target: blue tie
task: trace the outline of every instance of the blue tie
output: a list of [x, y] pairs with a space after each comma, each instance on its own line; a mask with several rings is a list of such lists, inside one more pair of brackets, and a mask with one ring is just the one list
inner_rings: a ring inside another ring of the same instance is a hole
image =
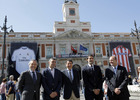
[[114, 69], [114, 73], [116, 74], [116, 67], [112, 68]]
[[31, 72], [33, 73], [33, 80], [35, 84], [36, 81], [35, 72]]
[[70, 78], [71, 83], [72, 81], [72, 79], [71, 70], [69, 70]]

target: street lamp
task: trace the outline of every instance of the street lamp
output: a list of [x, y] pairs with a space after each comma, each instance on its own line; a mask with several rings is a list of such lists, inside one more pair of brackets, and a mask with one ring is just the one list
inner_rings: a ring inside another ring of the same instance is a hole
[[136, 39], [137, 37], [139, 47], [138, 52], [139, 60], [140, 58], [140, 40], [139, 36], [140, 30], [140, 26], [138, 30], [136, 22], [135, 20], [134, 23], [135, 29], [132, 29], [131, 27], [131, 34], [129, 35], [136, 36]]
[[8, 35], [8, 31], [7, 31], [10, 27], [11, 29], [9, 32], [14, 32], [12, 28], [12, 26], [11, 26], [7, 28], [7, 16], [5, 16], [5, 18], [4, 23], [2, 28], [0, 25], [0, 28], [3, 32], [4, 30], [4, 34], [3, 47], [3, 51], [2, 55], [3, 53], [2, 58], [3, 58], [2, 61], [2, 67], [1, 80], [5, 77], [4, 72], [4, 64], [5, 66], [4, 62], [5, 54], [5, 50], [6, 44], [5, 46], [6, 40], [6, 35], [7, 33]]

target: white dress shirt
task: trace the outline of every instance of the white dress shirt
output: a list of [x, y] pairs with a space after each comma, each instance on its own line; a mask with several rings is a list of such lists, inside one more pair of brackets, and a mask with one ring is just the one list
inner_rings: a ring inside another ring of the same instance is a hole
[[55, 71], [54, 68], [50, 68], [49, 66], [49, 68], [54, 79], [54, 75]]

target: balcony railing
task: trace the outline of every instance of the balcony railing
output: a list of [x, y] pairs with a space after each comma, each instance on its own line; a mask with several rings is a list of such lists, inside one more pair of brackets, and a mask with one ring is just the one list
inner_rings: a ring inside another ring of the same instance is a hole
[[96, 57], [102, 57], [102, 54], [96, 54]]
[[56, 58], [76, 58], [87, 57], [88, 55], [89, 54], [84, 54], [80, 53], [76, 54], [69, 53], [71, 54], [62, 54], [56, 55]]
[[47, 60], [48, 58], [52, 58], [54, 56], [52, 55], [48, 55], [46, 56]]

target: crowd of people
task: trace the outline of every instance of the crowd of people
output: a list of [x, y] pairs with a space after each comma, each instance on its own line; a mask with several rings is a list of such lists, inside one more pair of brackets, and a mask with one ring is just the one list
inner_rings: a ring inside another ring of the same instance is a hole
[[[83, 89], [82, 93], [84, 93], [85, 100], [103, 100], [103, 97], [105, 97], [105, 100], [129, 100], [130, 95], [127, 87], [128, 83], [128, 74], [125, 68], [125, 67], [118, 65], [116, 56], [111, 56], [109, 59], [110, 66], [105, 70], [105, 74], [104, 78], [103, 75], [99, 66], [94, 64], [94, 59], [93, 55], [89, 55], [87, 58], [87, 63], [84, 67], [83, 65], [82, 73], [81, 75], [77, 69], [73, 68], [73, 61], [71, 60], [67, 60], [65, 64], [67, 68], [62, 71], [58, 70], [56, 64], [56, 59], [54, 58], [50, 58], [49, 62], [49, 66], [41, 73], [37, 71], [36, 72], [37, 65], [38, 65], [36, 60], [31, 60], [28, 65], [29, 65], [29, 70], [22, 73], [18, 79], [16, 83], [16, 81], [14, 81], [14, 76], [12, 75], [9, 76], [9, 80], [8, 82], [6, 78], [3, 79], [1, 84], [0, 86], [1, 100], [40, 100], [40, 93], [42, 93], [42, 96], [43, 100], [59, 100], [62, 93], [64, 100], [80, 100], [80, 93], [81, 85], [82, 85]], [[83, 84], [81, 84], [81, 81], [82, 81]]]

